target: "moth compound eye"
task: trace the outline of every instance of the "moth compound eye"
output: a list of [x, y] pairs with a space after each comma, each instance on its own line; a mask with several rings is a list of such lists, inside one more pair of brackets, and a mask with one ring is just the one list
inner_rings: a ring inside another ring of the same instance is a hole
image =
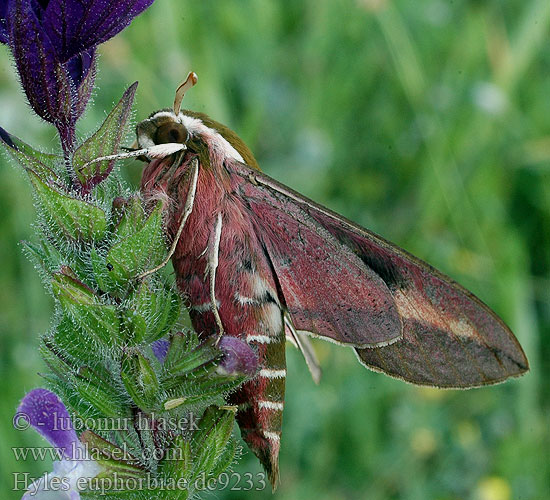
[[164, 124], [159, 127], [156, 133], [155, 138], [155, 144], [178, 143], [186, 143], [189, 138], [188, 132], [184, 125], [174, 122], [170, 122]]
[[148, 119], [143, 121], [138, 124], [136, 128], [137, 142], [139, 148], [147, 148], [151, 147], [155, 145], [154, 138], [157, 131], [157, 127], [152, 120]]

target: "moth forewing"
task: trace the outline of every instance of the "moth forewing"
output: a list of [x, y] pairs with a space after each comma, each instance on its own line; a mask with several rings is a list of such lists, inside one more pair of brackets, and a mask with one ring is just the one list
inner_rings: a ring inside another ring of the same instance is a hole
[[[376, 273], [387, 286], [403, 324], [403, 338], [374, 348], [355, 346], [361, 363], [368, 367], [417, 384], [453, 388], [474, 387], [499, 382], [511, 376], [518, 376], [528, 370], [528, 362], [515, 336], [496, 314], [471, 293], [432, 267], [389, 242], [306, 198], [265, 175], [237, 162], [228, 162], [229, 170], [240, 179], [241, 192], [255, 216], [261, 219], [264, 226], [271, 227], [277, 226], [277, 209], [286, 214], [302, 232], [309, 228], [315, 228], [323, 238], [327, 233], [356, 255], [364, 267]], [[303, 270], [292, 265], [297, 259], [292, 255], [304, 249], [293, 244], [292, 237], [283, 240], [264, 230], [260, 235], [272, 259], [286, 263], [282, 272], [277, 274], [287, 306], [294, 303], [299, 294], [295, 289], [307, 285]], [[310, 330], [313, 335], [322, 337], [324, 332], [320, 323], [304, 323], [302, 311], [296, 309], [293, 320], [298, 329]], [[350, 324], [356, 327], [358, 338], [366, 328], [354, 320]], [[333, 268], [326, 271], [326, 282], [334, 283]], [[310, 257], [311, 268], [317, 262], [314, 255]], [[348, 298], [341, 303], [353, 304], [353, 297]], [[346, 315], [335, 303], [333, 308]], [[329, 302], [334, 303], [334, 293]], [[317, 265], [316, 270], [325, 268]]]

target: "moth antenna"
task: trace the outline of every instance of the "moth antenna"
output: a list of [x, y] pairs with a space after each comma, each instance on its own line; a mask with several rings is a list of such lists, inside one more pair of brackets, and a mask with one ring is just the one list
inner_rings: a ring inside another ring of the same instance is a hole
[[181, 104], [184, 96], [186, 92], [196, 84], [198, 80], [196, 73], [190, 72], [184, 82], [180, 84], [180, 85], [176, 90], [175, 98], [173, 108], [174, 113], [177, 117], [179, 115], [181, 108]]

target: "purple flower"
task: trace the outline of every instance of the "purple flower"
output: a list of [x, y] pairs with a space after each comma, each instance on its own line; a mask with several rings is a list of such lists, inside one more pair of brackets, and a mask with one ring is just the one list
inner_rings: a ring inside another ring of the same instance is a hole
[[30, 104], [38, 115], [57, 127], [65, 153], [72, 151], [75, 135], [75, 123], [83, 112], [91, 94], [95, 73], [95, 50], [97, 45], [113, 37], [130, 23], [132, 19], [152, 4], [153, 0], [0, 0], [0, 42], [8, 44], [12, 52], [22, 84]]
[[80, 498], [78, 482], [80, 478], [94, 478], [101, 470], [99, 464], [88, 457], [86, 449], [79, 440], [73, 427], [68, 411], [56, 394], [44, 389], [34, 389], [24, 397], [14, 418], [14, 426], [19, 429], [25, 429], [30, 425], [50, 442], [59, 454], [60, 460], [53, 462], [53, 472], [46, 474], [41, 478], [32, 483], [24, 495], [22, 500], [54, 498], [59, 499], [76, 500]]
[[218, 369], [223, 374], [228, 374], [233, 375], [240, 374], [250, 376], [255, 375], [258, 365], [258, 357], [255, 351], [245, 342], [235, 337], [224, 335], [219, 341], [218, 346], [224, 355]]
[[170, 346], [170, 342], [165, 339], [161, 339], [154, 341], [151, 345], [154, 354], [158, 361], [162, 364], [165, 360]]

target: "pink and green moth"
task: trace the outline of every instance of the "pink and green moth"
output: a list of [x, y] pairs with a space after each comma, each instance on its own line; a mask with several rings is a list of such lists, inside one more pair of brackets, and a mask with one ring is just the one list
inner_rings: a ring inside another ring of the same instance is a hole
[[474, 295], [432, 267], [384, 239], [308, 199], [262, 173], [251, 151], [233, 131], [201, 113], [180, 109], [184, 92], [197, 82], [192, 72], [176, 93], [173, 109], [159, 110], [137, 126], [138, 152], [149, 161], [142, 176], [141, 190], [145, 199], [167, 199], [167, 233], [173, 242], [166, 263], [171, 257], [179, 289], [189, 302], [192, 324], [201, 337], [232, 335], [248, 343], [258, 354], [259, 369], [255, 376], [229, 397], [235, 406], [242, 437], [261, 462], [275, 487], [277, 480], [286, 376], [285, 341], [289, 339], [302, 350], [315, 380], [320, 372], [308, 340], [308, 335], [353, 348], [361, 365], [414, 384], [444, 388], [471, 388], [497, 383], [528, 371], [528, 361], [518, 341], [503, 321]]

